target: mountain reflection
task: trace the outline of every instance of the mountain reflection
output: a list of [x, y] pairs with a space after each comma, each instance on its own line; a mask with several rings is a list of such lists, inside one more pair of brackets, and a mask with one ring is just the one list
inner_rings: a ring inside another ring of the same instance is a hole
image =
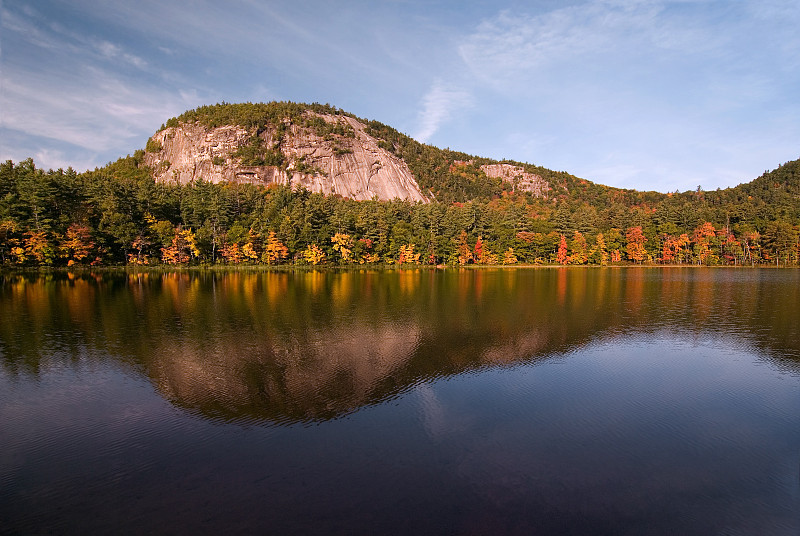
[[559, 269], [240, 272], [171, 272], [11, 275], [0, 278], [0, 358], [8, 374], [34, 374], [64, 360], [111, 359], [149, 378], [159, 392], [176, 405], [208, 417], [233, 421], [306, 422], [330, 419], [385, 400], [423, 381], [489, 366], [508, 366], [561, 354], [599, 339], [667, 333], [672, 337], [716, 337], [728, 344], [748, 344], [780, 370], [795, 374], [800, 370], [797, 316], [800, 300], [798, 271], [678, 269]]

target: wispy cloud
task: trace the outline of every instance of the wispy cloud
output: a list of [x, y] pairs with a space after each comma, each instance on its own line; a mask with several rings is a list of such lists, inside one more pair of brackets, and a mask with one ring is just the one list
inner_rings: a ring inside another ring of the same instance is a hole
[[37, 151], [34, 155], [30, 155], [38, 167], [44, 169], [66, 169], [70, 167], [78, 171], [96, 168], [105, 163], [97, 160], [96, 154], [83, 157], [76, 157], [74, 153], [68, 154], [64, 151], [44, 148]]
[[[406, 79], [370, 45], [382, 30], [367, 22], [372, 15], [366, 12], [342, 10], [321, 2], [313, 11], [292, 3], [244, 1], [231, 8], [208, 0], [197, 0], [189, 10], [177, 4], [146, 0], [135, 6], [123, 4], [100, 8], [91, 0], [74, 0], [67, 14], [49, 10], [46, 5], [0, 4], [4, 52], [0, 126], [42, 143], [49, 139], [100, 152], [101, 158], [134, 150], [166, 119], [198, 105], [221, 101], [281, 99], [328, 102], [347, 107], [347, 101], [339, 100], [332, 88], [342, 86], [339, 92], [360, 103], [367, 94], [392, 96], [379, 85]], [[350, 34], [341, 30], [349, 24], [365, 30]], [[30, 155], [39, 152], [41, 145], [30, 147]]]
[[422, 103], [422, 109], [419, 115], [419, 128], [415, 136], [417, 140], [425, 143], [433, 136], [442, 124], [452, 118], [453, 114], [471, 105], [472, 99], [470, 93], [463, 89], [445, 86], [441, 81], [436, 81], [424, 97]]
[[[0, 127], [12, 137], [27, 140], [27, 149], [4, 139], [0, 146], [0, 157], [17, 159], [35, 156], [41, 165], [71, 166], [78, 169], [100, 165], [143, 146], [145, 139], [166, 119], [203, 102], [195, 88], [184, 94], [175, 84], [180, 82], [151, 69], [147, 61], [124, 45], [96, 35], [82, 34], [59, 23], [46, 23], [40, 14], [30, 8], [13, 12], [3, 7], [4, 56], [0, 102]], [[69, 161], [70, 150], [75, 155], [73, 161]]]
[[[22, 2], [0, 2], [3, 55], [0, 97], [0, 127], [11, 136], [0, 137], [0, 154], [9, 155], [8, 138], [13, 138], [13, 154], [38, 155], [62, 166], [74, 154], [74, 168], [96, 157], [101, 164], [137, 148], [166, 119], [198, 105], [222, 101], [284, 100], [331, 102], [361, 116], [378, 119], [415, 135], [419, 140], [491, 157], [525, 160], [613, 184], [674, 190], [683, 179], [690, 189], [738, 171], [741, 179], [799, 155], [800, 115], [796, 97], [800, 83], [800, 8], [795, 0], [573, 0], [569, 2], [500, 2], [496, 10], [487, 3], [409, 2], [349, 3], [241, 0], [232, 4], [195, 0], [189, 10], [184, 3], [147, 0], [103, 4], [93, 0]], [[708, 161], [726, 161], [727, 169], [709, 166]]]
[[15, 13], [7, 9], [0, 8], [0, 19], [2, 23], [2, 28], [11, 34], [16, 34], [19, 40], [43, 49], [52, 51], [61, 56], [68, 54], [84, 61], [111, 60], [122, 60], [136, 68], [143, 69], [147, 68], [147, 62], [142, 58], [123, 48], [120, 44], [101, 39], [75, 31], [60, 23], [53, 22], [46, 25], [42, 24], [43, 16], [29, 7], [20, 13]]
[[133, 54], [123, 51], [121, 47], [107, 41], [94, 41], [92, 44], [104, 58], [111, 60], [121, 59], [130, 64], [140, 69], [144, 70], [147, 66], [147, 62], [143, 59]]
[[568, 68], [580, 68], [573, 76], [596, 75], [599, 67], [608, 72], [622, 72], [635, 61], [644, 58], [667, 57], [671, 54], [702, 54], [719, 48], [735, 37], [721, 33], [711, 34], [690, 17], [672, 14], [666, 7], [676, 2], [627, 2], [595, 1], [531, 15], [504, 10], [494, 17], [483, 21], [459, 46], [459, 53], [473, 75], [498, 89], [516, 90], [531, 83], [562, 84], [565, 80], [553, 80], [543, 77], [554, 70], [564, 72]]
[[11, 68], [4, 69], [5, 76], [3, 102], [4, 112], [0, 121], [0, 126], [32, 136], [57, 140], [100, 152], [121, 148], [136, 141], [145, 132], [151, 132], [168, 117], [184, 109], [188, 103], [172, 92], [143, 85], [96, 68], [86, 67], [78, 73], [81, 79], [80, 86], [73, 80], [66, 80], [58, 87], [53, 87], [50, 79], [33, 73]]
[[[549, 141], [538, 147], [541, 152], [517, 156], [613, 185], [667, 191], [740, 182], [768, 167], [797, 156], [800, 128], [784, 120], [798, 115], [796, 99], [786, 98], [800, 87], [800, 37], [796, 31], [800, 10], [796, 3], [780, 0], [746, 1], [724, 4], [699, 0], [592, 0], [544, 12], [502, 11], [478, 23], [457, 47], [472, 80], [523, 118], [505, 136], [522, 138], [546, 134]], [[712, 162], [730, 162], [724, 169]], [[742, 147], [733, 155], [729, 147]], [[770, 142], [759, 141], [757, 132]]]

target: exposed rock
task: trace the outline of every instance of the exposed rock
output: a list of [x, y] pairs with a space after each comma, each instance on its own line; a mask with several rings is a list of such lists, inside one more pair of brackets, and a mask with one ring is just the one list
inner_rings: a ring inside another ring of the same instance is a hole
[[527, 172], [521, 167], [508, 164], [486, 164], [479, 168], [490, 178], [500, 178], [508, 182], [512, 183], [515, 191], [523, 191], [530, 192], [537, 197], [546, 197], [548, 192], [551, 188], [547, 181], [540, 176], [532, 173]]
[[251, 138], [255, 133], [238, 126], [226, 126], [208, 128], [199, 123], [164, 128], [151, 138], [159, 151], [146, 153], [144, 162], [155, 170], [156, 179], [160, 181], [175, 181], [183, 184], [200, 179], [212, 182], [231, 181], [266, 185], [281, 184], [302, 187], [325, 194], [336, 194], [358, 200], [378, 199], [385, 200], [397, 199], [428, 202], [404, 161], [380, 146], [377, 140], [365, 132], [365, 125], [350, 117], [306, 112], [306, 117], [315, 117], [340, 126], [339, 131], [346, 131], [348, 135], [334, 134], [318, 135], [313, 127], [285, 122], [282, 134], [278, 133], [278, 125], [273, 125], [258, 134], [261, 146], [266, 150], [273, 148], [282, 154], [284, 162], [281, 166], [244, 166], [236, 152], [251, 143]]

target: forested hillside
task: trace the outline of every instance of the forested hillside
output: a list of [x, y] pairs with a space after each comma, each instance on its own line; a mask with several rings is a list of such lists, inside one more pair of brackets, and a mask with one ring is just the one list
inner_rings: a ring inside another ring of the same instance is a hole
[[[256, 264], [614, 264], [637, 263], [732, 265], [797, 265], [800, 251], [800, 161], [792, 161], [746, 184], [723, 190], [665, 194], [612, 188], [529, 164], [507, 162], [543, 179], [551, 186], [544, 196], [519, 190], [510, 182], [487, 176], [483, 169], [495, 161], [422, 144], [379, 122], [360, 120], [383, 147], [404, 160], [422, 189], [430, 194], [434, 202], [358, 201], [280, 186], [267, 187], [233, 182], [215, 184], [201, 180], [185, 184], [157, 182], [141, 151], [96, 170], [79, 174], [71, 170], [41, 170], [30, 160], [0, 164], [0, 262], [5, 266]], [[237, 125], [256, 130], [299, 122], [326, 135], [347, 135], [324, 121], [315, 123], [305, 111], [354, 117], [328, 105], [271, 103], [205, 106], [168, 121], [165, 126], [199, 122], [208, 126]], [[270, 147], [243, 148], [240, 158], [268, 159]]]

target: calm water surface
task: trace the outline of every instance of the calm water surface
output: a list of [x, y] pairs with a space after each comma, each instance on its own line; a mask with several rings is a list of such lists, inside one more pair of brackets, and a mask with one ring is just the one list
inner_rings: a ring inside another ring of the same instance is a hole
[[724, 534], [800, 534], [800, 271], [709, 269], [564, 269], [460, 270], [375, 272], [66, 274], [0, 277], [0, 533], [129, 534], [267, 533], [284, 534]]

